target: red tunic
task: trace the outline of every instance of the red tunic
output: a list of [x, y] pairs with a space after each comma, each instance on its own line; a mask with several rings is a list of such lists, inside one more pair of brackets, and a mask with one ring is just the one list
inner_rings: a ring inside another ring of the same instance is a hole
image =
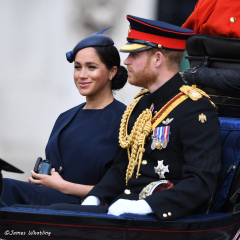
[[230, 38], [240, 38], [240, 0], [199, 0], [195, 7], [193, 12], [182, 26], [182, 27], [187, 28], [193, 30], [197, 34], [203, 34], [219, 36]]

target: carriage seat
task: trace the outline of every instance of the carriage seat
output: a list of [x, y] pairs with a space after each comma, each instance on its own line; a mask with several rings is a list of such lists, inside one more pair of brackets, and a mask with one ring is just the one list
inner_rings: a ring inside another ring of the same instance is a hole
[[[240, 160], [240, 119], [236, 118], [220, 117], [221, 144], [221, 164], [222, 164], [220, 173], [218, 179], [218, 185], [215, 193], [213, 199], [213, 203], [209, 211], [213, 213], [233, 211], [235, 205], [240, 202], [239, 196], [240, 190], [240, 168], [239, 164]], [[232, 206], [231, 211], [228, 207]]]
[[[209, 215], [204, 214], [200, 214], [195, 216], [187, 216], [180, 220], [187, 219], [189, 222], [189, 217], [194, 219], [207, 220], [212, 217], [217, 218], [225, 217], [230, 212], [234, 212], [240, 211], [240, 164], [240, 119], [232, 118], [220, 117], [221, 142], [222, 150], [222, 159], [221, 157], [222, 164], [221, 169], [218, 180], [218, 186], [212, 199], [212, 204], [205, 206], [204, 212], [209, 205]], [[19, 211], [33, 211], [42, 212], [55, 211], [48, 209], [33, 209], [37, 206], [28, 206], [26, 209], [26, 205], [18, 205], [14, 206], [1, 208], [2, 210]], [[143, 216], [131, 214], [126, 214], [119, 216], [129, 219], [148, 220], [152, 220], [157, 219], [153, 216]], [[95, 216], [95, 214], [91, 213], [77, 213], [81, 215]], [[61, 211], [62, 215], [66, 211]], [[102, 214], [106, 217], [110, 215]]]

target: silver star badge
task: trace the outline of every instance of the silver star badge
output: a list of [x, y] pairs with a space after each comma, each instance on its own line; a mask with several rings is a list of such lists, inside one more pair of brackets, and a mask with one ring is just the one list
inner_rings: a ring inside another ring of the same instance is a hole
[[155, 172], [156, 173], [158, 174], [160, 179], [163, 178], [165, 178], [164, 174], [167, 172], [169, 172], [168, 166], [170, 165], [168, 165], [164, 166], [163, 163], [164, 160], [160, 160], [162, 161], [158, 161], [158, 165], [159, 166], [155, 167], [154, 166]]

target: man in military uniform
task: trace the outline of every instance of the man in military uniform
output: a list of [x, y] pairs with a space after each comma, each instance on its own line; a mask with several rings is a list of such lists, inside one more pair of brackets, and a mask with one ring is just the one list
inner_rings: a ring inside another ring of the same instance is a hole
[[129, 105], [122, 118], [119, 136], [120, 145], [117, 150], [114, 164], [99, 183], [90, 192], [81, 205], [98, 205], [103, 204], [109, 205], [108, 214], [119, 215], [125, 213], [132, 213], [144, 215], [154, 213], [161, 220], [178, 218], [197, 211], [210, 197], [215, 189], [220, 168], [220, 132], [217, 114], [207, 95], [195, 87], [186, 86], [179, 74], [179, 65], [183, 55], [186, 39], [194, 34], [193, 31], [161, 22], [144, 19], [127, 15], [130, 25], [128, 41], [121, 49], [122, 52], [129, 52], [128, 58], [123, 62], [127, 65], [130, 84], [143, 87], [147, 89], [136, 96], [134, 102]]

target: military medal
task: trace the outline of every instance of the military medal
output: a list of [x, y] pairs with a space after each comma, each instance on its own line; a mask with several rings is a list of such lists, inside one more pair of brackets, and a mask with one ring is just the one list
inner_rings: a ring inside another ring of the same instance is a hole
[[158, 127], [157, 129], [157, 133], [158, 139], [156, 140], [158, 140], [156, 144], [156, 148], [159, 150], [163, 149], [162, 148], [161, 135], [161, 127]]
[[[155, 130], [154, 128], [152, 136], [152, 141], [151, 148], [153, 151], [156, 147], [157, 141], [157, 134]], [[152, 113], [154, 109], [154, 105], [152, 105], [151, 110]]]
[[170, 126], [165, 126], [167, 127], [163, 127], [162, 142], [162, 147], [165, 148], [167, 147], [169, 140], [169, 138]]
[[158, 128], [154, 128], [152, 136], [152, 141], [151, 148], [153, 151], [156, 147], [156, 146], [158, 139], [159, 129]]
[[156, 147], [159, 150], [163, 149], [161, 148], [166, 148], [168, 144], [169, 140], [170, 128], [170, 126], [162, 126], [164, 127], [160, 127], [154, 128], [152, 136], [153, 141], [152, 142], [151, 148], [153, 151]]
[[158, 161], [158, 166], [156, 167], [154, 167], [155, 173], [156, 173], [158, 174], [160, 179], [163, 178], [165, 178], [164, 174], [167, 172], [169, 172], [168, 166], [170, 165], [168, 165], [164, 166], [163, 161], [165, 160], [160, 160], [162, 161]]
[[162, 148], [166, 148], [168, 143], [166, 140], [163, 140], [162, 144]]
[[153, 141], [152, 139], [151, 149], [154, 150], [156, 147], [156, 140], [157, 138], [154, 134], [152, 137]]
[[156, 147], [159, 151], [160, 150], [162, 149], [162, 145], [161, 140], [156, 143]]

